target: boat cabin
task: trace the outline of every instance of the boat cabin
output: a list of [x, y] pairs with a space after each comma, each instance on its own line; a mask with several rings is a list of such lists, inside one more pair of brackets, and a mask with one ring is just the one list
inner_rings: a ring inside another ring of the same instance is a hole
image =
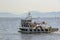
[[29, 13], [27, 18], [25, 19], [21, 19], [21, 27], [23, 28], [20, 28], [21, 32], [32, 33], [38, 33], [47, 32], [51, 32], [51, 29], [53, 31], [57, 31], [59, 29], [55, 28], [51, 28], [51, 27], [46, 28], [46, 24], [44, 20], [42, 23], [40, 23], [32, 22], [32, 18], [30, 14], [31, 13]]
[[32, 20], [21, 20], [21, 26], [24, 27], [30, 27], [29, 22], [30, 24]]

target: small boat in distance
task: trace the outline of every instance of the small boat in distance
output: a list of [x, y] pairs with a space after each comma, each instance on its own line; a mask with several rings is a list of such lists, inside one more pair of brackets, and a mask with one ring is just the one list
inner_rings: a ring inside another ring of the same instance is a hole
[[21, 19], [21, 27], [19, 28], [19, 32], [24, 33], [49, 33], [53, 32], [58, 31], [58, 28], [52, 28], [51, 26], [47, 27], [46, 26], [46, 22], [44, 21], [40, 23], [36, 22], [32, 22], [32, 17], [30, 12], [27, 17], [25, 19]]

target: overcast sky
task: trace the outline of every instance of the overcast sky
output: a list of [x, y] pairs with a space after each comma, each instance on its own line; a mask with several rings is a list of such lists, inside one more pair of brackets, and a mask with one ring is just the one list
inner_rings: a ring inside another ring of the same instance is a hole
[[60, 11], [60, 0], [0, 0], [0, 12], [15, 12], [19, 14], [19, 13], [31, 11], [36, 11], [45, 12], [56, 11]]

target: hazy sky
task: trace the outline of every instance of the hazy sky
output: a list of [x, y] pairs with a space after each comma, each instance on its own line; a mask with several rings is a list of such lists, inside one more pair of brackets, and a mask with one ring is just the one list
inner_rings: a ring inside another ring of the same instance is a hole
[[43, 12], [56, 11], [60, 11], [60, 0], [0, 0], [0, 12], [15, 12], [19, 13], [23, 12], [34, 11], [34, 10], [37, 11]]

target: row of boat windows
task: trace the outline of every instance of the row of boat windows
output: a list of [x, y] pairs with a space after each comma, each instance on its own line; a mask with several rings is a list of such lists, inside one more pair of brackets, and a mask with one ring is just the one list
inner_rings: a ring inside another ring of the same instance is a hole
[[[29, 31], [44, 31], [43, 29], [39, 30], [40, 29], [33, 29], [35, 30], [30, 29]], [[28, 29], [21, 29], [24, 31], [28, 31]], [[44, 30], [47, 31], [49, 30], [47, 29]]]
[[24, 23], [23, 22], [22, 27], [28, 27], [31, 26], [27, 23]]
[[31, 22], [31, 20], [21, 20], [21, 22]]

